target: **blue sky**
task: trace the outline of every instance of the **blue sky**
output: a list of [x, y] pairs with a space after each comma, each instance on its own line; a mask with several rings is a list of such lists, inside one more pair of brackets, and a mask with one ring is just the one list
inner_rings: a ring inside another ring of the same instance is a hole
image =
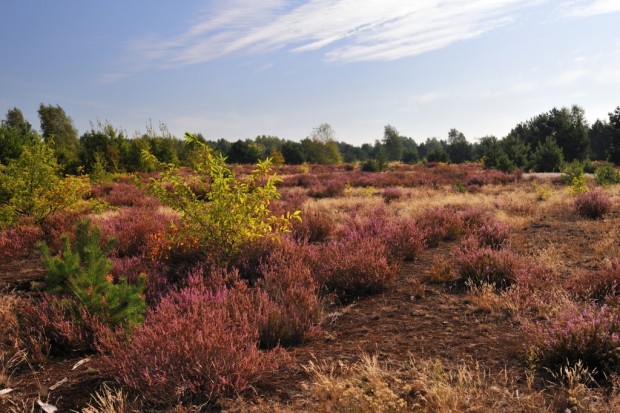
[[61, 105], [70, 116], [81, 134], [90, 128], [90, 121], [105, 120], [133, 135], [136, 130], [144, 132], [150, 120], [156, 127], [161, 121], [179, 138], [185, 130], [203, 133], [206, 138], [246, 139], [265, 133], [293, 140], [304, 139], [319, 123], [330, 122], [338, 140], [359, 144], [380, 139], [387, 123], [419, 142], [429, 137], [446, 138], [450, 128], [460, 129], [470, 141], [492, 134], [502, 138], [518, 123], [552, 108], [577, 104], [583, 107], [590, 122], [606, 116], [620, 104], [620, 1], [471, 0], [435, 1], [379, 0], [220, 0], [177, 2], [154, 0], [111, 1], [107, 2], [7, 0], [0, 5], [0, 116], [17, 106], [37, 129], [39, 124], [36, 112], [40, 103]]

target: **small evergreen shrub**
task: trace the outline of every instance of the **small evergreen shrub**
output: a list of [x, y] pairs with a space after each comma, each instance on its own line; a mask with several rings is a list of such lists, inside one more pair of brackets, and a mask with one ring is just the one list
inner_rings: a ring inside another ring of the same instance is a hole
[[179, 402], [188, 403], [198, 403], [213, 402], [222, 397], [239, 394], [276, 367], [282, 359], [282, 350], [261, 351], [258, 347], [259, 339], [259, 323], [268, 302], [266, 294], [248, 289], [241, 283], [237, 283], [231, 288], [209, 286], [203, 281], [193, 278], [187, 287], [170, 293], [153, 309], [148, 311], [144, 324], [133, 331], [130, 337], [108, 334], [101, 337], [104, 360], [109, 366], [114, 376], [127, 386], [140, 392], [148, 402], [171, 406]]
[[562, 172], [562, 180], [567, 184], [572, 184], [575, 178], [580, 178], [584, 176], [584, 167], [582, 163], [578, 160], [574, 160], [574, 161], [570, 163], [565, 166]]
[[598, 185], [603, 186], [611, 185], [620, 183], [620, 172], [611, 164], [603, 164], [596, 169], [595, 174], [595, 180]]
[[102, 241], [101, 232], [97, 227], [93, 227], [89, 221], [81, 221], [77, 227], [75, 247], [72, 247], [67, 236], [63, 241], [63, 250], [60, 256], [52, 256], [46, 244], [42, 244], [43, 263], [47, 272], [45, 283], [46, 290], [52, 293], [72, 297], [92, 315], [113, 326], [124, 324], [136, 324], [141, 322], [146, 306], [142, 297], [143, 289], [142, 282], [134, 285], [129, 284], [125, 278], [121, 278], [117, 284], [113, 283], [111, 272], [113, 263], [105, 256], [110, 251], [112, 243]]
[[589, 191], [589, 188], [587, 184], [587, 180], [585, 174], [578, 175], [572, 178], [572, 182], [569, 188], [570, 193], [575, 196]]
[[611, 198], [605, 193], [599, 190], [593, 190], [591, 191], [579, 194], [575, 199], [574, 204], [574, 208], [577, 215], [591, 219], [600, 219], [611, 210], [612, 204]]
[[387, 161], [386, 163], [383, 159], [379, 159], [369, 158], [368, 159], [364, 161], [361, 165], [361, 170], [364, 172], [380, 172], [384, 170], [387, 166]]

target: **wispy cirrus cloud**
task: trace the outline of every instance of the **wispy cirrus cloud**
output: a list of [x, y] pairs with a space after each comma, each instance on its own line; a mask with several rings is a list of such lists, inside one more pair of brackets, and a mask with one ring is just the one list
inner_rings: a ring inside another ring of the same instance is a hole
[[597, 15], [620, 12], [620, 2], [617, 0], [583, 0], [581, 1], [577, 1], [566, 10], [565, 14], [569, 16], [578, 17], [587, 17]]
[[341, 63], [378, 60], [393, 60], [443, 48], [456, 42], [477, 37], [514, 21], [517, 11], [541, 2], [536, 0], [436, 0], [421, 2], [394, 0], [313, 0], [297, 1], [275, 0], [222, 0], [209, 3], [182, 33], [172, 37], [148, 36], [131, 42], [128, 53], [143, 65], [162, 67], [177, 67], [204, 62], [239, 53], [253, 54], [284, 50], [295, 54], [326, 49], [324, 57], [327, 61]]

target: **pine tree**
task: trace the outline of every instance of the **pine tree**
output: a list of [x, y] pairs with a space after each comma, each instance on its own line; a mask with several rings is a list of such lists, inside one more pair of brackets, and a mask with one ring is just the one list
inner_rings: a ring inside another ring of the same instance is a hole
[[45, 288], [55, 294], [72, 296], [91, 313], [112, 326], [124, 324], [141, 323], [146, 307], [142, 294], [144, 287], [143, 282], [135, 285], [129, 284], [125, 278], [121, 278], [118, 284], [113, 283], [111, 275], [112, 263], [106, 256], [114, 245], [112, 241], [102, 242], [101, 232], [98, 228], [91, 225], [90, 221], [86, 220], [78, 224], [76, 235], [75, 248], [72, 248], [68, 237], [63, 237], [63, 250], [60, 256], [52, 256], [46, 244], [42, 245], [43, 262], [47, 272], [45, 280]]

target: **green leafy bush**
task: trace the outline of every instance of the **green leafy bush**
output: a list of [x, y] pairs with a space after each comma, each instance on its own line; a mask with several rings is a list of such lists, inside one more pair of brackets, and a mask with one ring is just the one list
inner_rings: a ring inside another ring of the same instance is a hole
[[92, 226], [89, 221], [83, 221], [78, 224], [76, 236], [75, 249], [71, 247], [68, 237], [64, 237], [62, 254], [58, 256], [52, 256], [46, 244], [42, 245], [43, 262], [47, 272], [45, 280], [45, 287], [49, 292], [73, 297], [92, 314], [108, 324], [114, 326], [124, 324], [134, 324], [141, 323], [146, 307], [142, 294], [144, 287], [143, 282], [131, 286], [125, 278], [120, 278], [119, 283], [114, 283], [111, 275], [112, 263], [106, 256], [113, 244], [109, 241], [102, 244], [100, 229]]
[[570, 163], [565, 166], [562, 172], [562, 179], [565, 183], [569, 184], [573, 183], [574, 179], [577, 177], [582, 177], [584, 174], [584, 167], [582, 163], [578, 160], [574, 160], [574, 161]]
[[[207, 189], [206, 200], [196, 195], [191, 186], [190, 178], [183, 177], [175, 167], [171, 166], [163, 173], [160, 179], [154, 179], [150, 187], [152, 192], [163, 201], [181, 213], [183, 222], [178, 231], [168, 234], [173, 245], [188, 240], [196, 241], [210, 258], [220, 263], [229, 261], [244, 244], [265, 237], [277, 236], [281, 233], [290, 231], [293, 221], [301, 219], [299, 212], [277, 216], [270, 211], [270, 203], [280, 197], [276, 185], [280, 180], [275, 174], [271, 175], [271, 160], [259, 161], [252, 173], [243, 179], [237, 179], [234, 173], [226, 164], [223, 156], [215, 153], [205, 144], [197, 139], [194, 135], [186, 133], [186, 142], [193, 149], [192, 158], [195, 175], [193, 183], [198, 180]], [[149, 158], [153, 156], [144, 152], [144, 156]]]
[[90, 186], [86, 177], [69, 177], [62, 179], [60, 175], [60, 167], [57, 162], [52, 149], [43, 143], [32, 146], [25, 146], [19, 158], [13, 160], [6, 166], [0, 165], [0, 226], [10, 225], [22, 216], [31, 217], [36, 223], [40, 223], [49, 215], [60, 210], [67, 209], [83, 198], [90, 190]]
[[611, 164], [604, 164], [596, 169], [595, 174], [595, 180], [597, 184], [603, 186], [620, 183], [620, 172]]

